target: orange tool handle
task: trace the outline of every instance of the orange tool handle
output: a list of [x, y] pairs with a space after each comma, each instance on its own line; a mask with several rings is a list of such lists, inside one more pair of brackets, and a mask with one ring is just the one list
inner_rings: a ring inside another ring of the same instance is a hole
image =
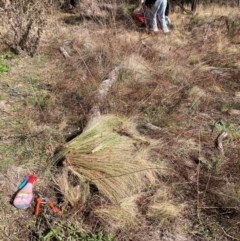
[[60, 215], [61, 214], [62, 214], [61, 210], [54, 206], [52, 202], [48, 200], [47, 203], [52, 210], [56, 213]]
[[35, 209], [35, 214], [36, 216], [40, 213], [39, 212], [40, 207], [42, 200], [39, 196], [39, 199], [38, 197], [36, 201], [37, 203]]

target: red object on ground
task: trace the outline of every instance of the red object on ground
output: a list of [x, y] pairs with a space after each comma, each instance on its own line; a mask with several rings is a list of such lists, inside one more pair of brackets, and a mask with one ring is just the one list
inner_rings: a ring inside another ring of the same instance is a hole
[[137, 13], [135, 15], [136, 20], [141, 23], [144, 23], [145, 22], [143, 16], [141, 14]]
[[39, 196], [36, 201], [37, 201], [37, 203], [35, 209], [35, 215], [37, 216], [39, 214], [40, 208], [41, 203], [47, 203], [50, 208], [56, 213], [60, 215], [62, 214], [61, 210], [54, 206], [52, 202], [46, 197], [38, 193]]

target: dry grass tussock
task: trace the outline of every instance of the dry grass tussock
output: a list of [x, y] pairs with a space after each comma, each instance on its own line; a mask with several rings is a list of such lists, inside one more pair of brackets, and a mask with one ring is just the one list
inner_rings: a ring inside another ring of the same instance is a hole
[[102, 116], [104, 117], [97, 118], [90, 122], [81, 135], [75, 138], [67, 144], [63, 150], [55, 156], [53, 162], [60, 160], [65, 156], [66, 158], [66, 164], [73, 173], [83, 179], [83, 177], [91, 183], [95, 185], [101, 194], [113, 203], [117, 204], [122, 199], [133, 195], [139, 193], [144, 190], [150, 185], [153, 185], [156, 181], [157, 175], [160, 175], [161, 171], [161, 167], [154, 163], [147, 161], [149, 158], [149, 150], [151, 147], [151, 142], [143, 138], [132, 131], [134, 126], [126, 120], [112, 116]]
[[[0, 129], [1, 186], [2, 206], [0, 213], [0, 239], [6, 241], [11, 232], [16, 240], [40, 240], [43, 236], [50, 240], [82, 240], [84, 233], [98, 232], [102, 227], [104, 234], [113, 233], [115, 240], [161, 241], [186, 240], [238, 240], [240, 231], [239, 222], [239, 147], [240, 142], [239, 111], [239, 87], [240, 69], [238, 8], [213, 5], [209, 8], [199, 6], [196, 14], [190, 16], [180, 11], [171, 14], [172, 25], [170, 34], [153, 36], [136, 24], [132, 15], [138, 4], [117, 0], [116, 9], [100, 14], [101, 8], [94, 6], [93, 11], [80, 14], [61, 13], [54, 9], [46, 14], [46, 23], [36, 52], [32, 58], [14, 54], [1, 47], [0, 62], [8, 67], [8, 72], [0, 73]], [[53, 202], [64, 211], [61, 217], [56, 216], [44, 205], [38, 218], [33, 215], [34, 204], [26, 213], [15, 209], [8, 203], [21, 179], [31, 171], [40, 176], [33, 189], [50, 197]], [[93, 105], [97, 105], [94, 96], [100, 84], [116, 66], [121, 66], [119, 73], [100, 109], [102, 116], [87, 123], [86, 118]], [[222, 140], [223, 152], [216, 147], [217, 137], [225, 131], [228, 135]], [[60, 46], [65, 49], [70, 57], [65, 59], [59, 50]], [[88, 1], [94, 4], [98, 1]], [[56, 152], [60, 145], [62, 149]]]
[[1, 43], [6, 45], [13, 51], [17, 54], [21, 54], [26, 53], [31, 56], [32, 56], [36, 53], [40, 40], [42, 33], [46, 23], [44, 17], [47, 10], [46, 9], [51, 5], [45, 1], [35, 1], [34, 3], [30, 1], [29, 2], [22, 0], [24, 1], [13, 2], [9, 4], [4, 3], [1, 16], [1, 20], [2, 24], [0, 37]]
[[[73, 208], [77, 203], [81, 203], [81, 209], [84, 210], [92, 201], [96, 192], [101, 195], [103, 200], [101, 205], [92, 205], [89, 222], [94, 223], [98, 220], [107, 232], [116, 234], [120, 229], [126, 233], [135, 232], [140, 226], [145, 230], [148, 222], [139, 209], [138, 204], [144, 196], [146, 192], [153, 192], [156, 187], [163, 188], [164, 184], [158, 179], [169, 176], [172, 176], [174, 171], [166, 166], [168, 165], [155, 158], [151, 161], [150, 151], [157, 146], [161, 145], [161, 142], [152, 140], [141, 136], [136, 129], [136, 123], [125, 118], [117, 117], [113, 115], [106, 115], [91, 120], [80, 135], [71, 141], [53, 158], [53, 162], [55, 163], [64, 158], [64, 175], [60, 174], [59, 178], [55, 181], [58, 188], [65, 201], [65, 206], [70, 204]], [[175, 217], [179, 216], [182, 208], [172, 205], [159, 203], [159, 198], [157, 194], [151, 199], [149, 207], [146, 202], [145, 208], [141, 203], [141, 210], [149, 209], [147, 217], [152, 220], [158, 219], [166, 222]], [[74, 186], [69, 183], [70, 177], [75, 179]], [[167, 195], [168, 188], [164, 187]], [[95, 191], [91, 190], [95, 186]], [[163, 197], [166, 201], [167, 196]], [[138, 222], [142, 219], [142, 223]]]

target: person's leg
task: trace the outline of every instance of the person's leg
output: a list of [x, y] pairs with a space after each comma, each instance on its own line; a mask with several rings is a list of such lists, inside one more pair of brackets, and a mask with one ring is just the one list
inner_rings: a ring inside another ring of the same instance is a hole
[[157, 32], [158, 31], [157, 20], [157, 15], [159, 8], [161, 0], [156, 0], [151, 6], [149, 9], [149, 11], [150, 9], [149, 14], [151, 25], [151, 27], [154, 32]]
[[166, 24], [169, 25], [171, 24], [171, 21], [169, 17], [170, 7], [168, 0], [167, 2], [167, 6], [165, 12], [165, 16]]
[[165, 16], [167, 16], [168, 18], [169, 14], [169, 3], [167, 1], [167, 4], [165, 12]]
[[159, 0], [159, 7], [157, 13], [158, 18], [162, 27], [162, 29], [164, 33], [168, 33], [169, 31], [169, 29], [168, 29], [165, 17], [165, 13], [167, 5], [167, 0]]

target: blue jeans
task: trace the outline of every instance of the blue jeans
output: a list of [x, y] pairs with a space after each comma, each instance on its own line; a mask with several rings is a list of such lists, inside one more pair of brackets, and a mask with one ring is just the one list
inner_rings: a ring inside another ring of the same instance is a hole
[[154, 4], [151, 7], [150, 15], [151, 27], [153, 31], [158, 31], [157, 21], [157, 17], [161, 25], [163, 32], [165, 33], [169, 32], [165, 18], [165, 13], [167, 5], [167, 0], [156, 0]]

